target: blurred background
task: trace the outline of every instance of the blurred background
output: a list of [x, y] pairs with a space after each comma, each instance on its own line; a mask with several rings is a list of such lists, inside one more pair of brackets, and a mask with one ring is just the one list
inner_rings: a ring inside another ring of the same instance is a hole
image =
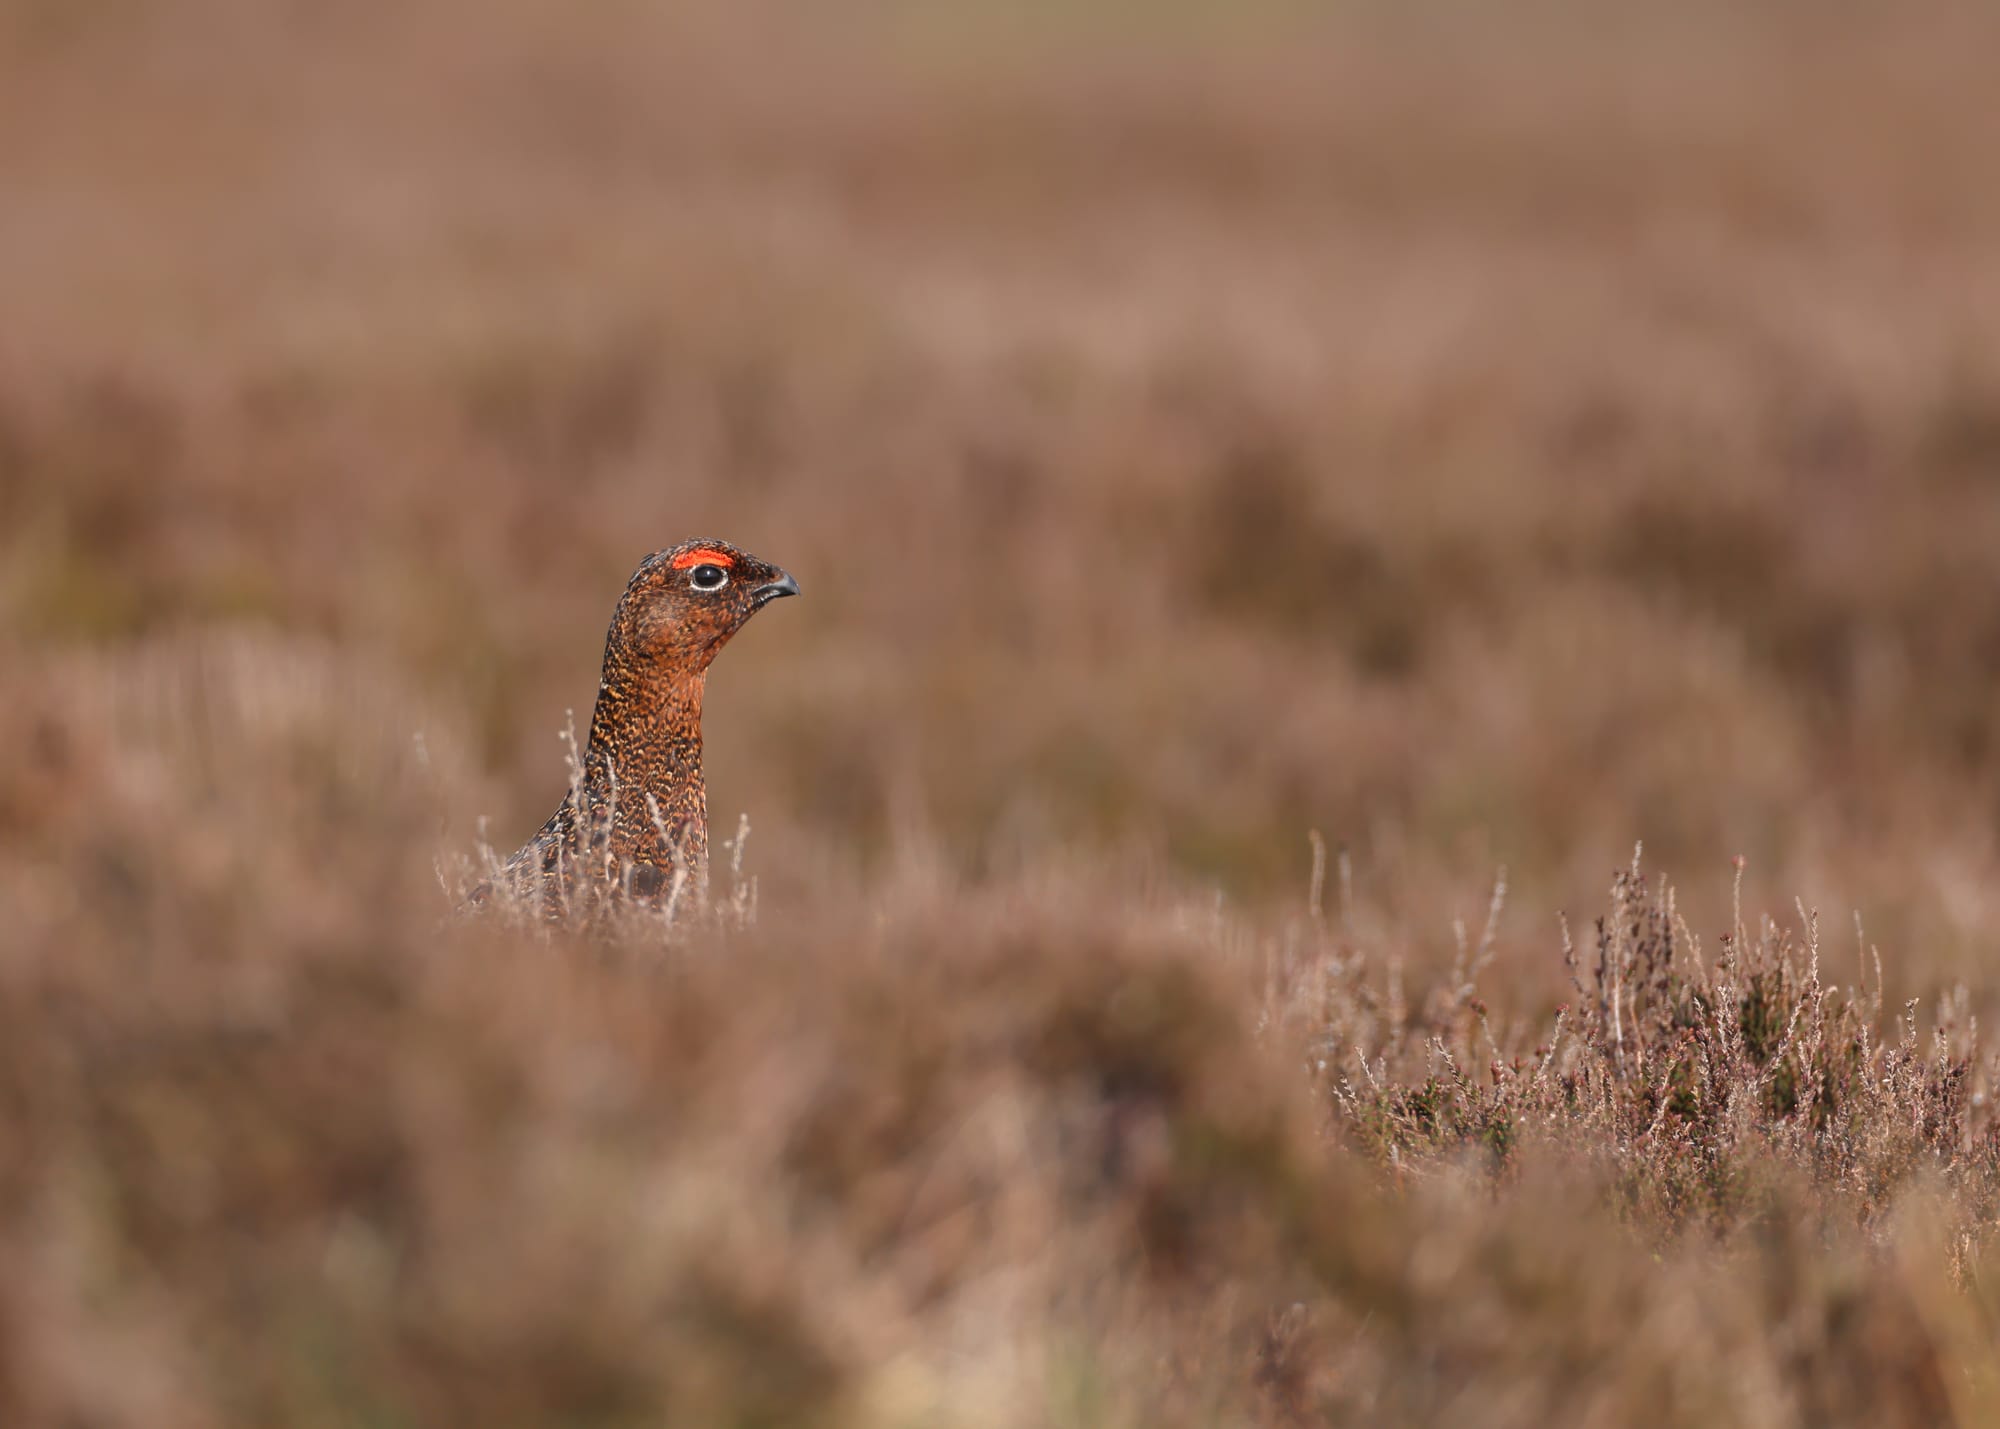
[[[1099, 1426], [2000, 1423], [2000, 1144], [1975, 1017], [2000, 1011], [2000, 200], [1999, 9], [1975, 5], [959, 0], [671, 5], [644, 0], [0, 0], [0, 1421], [13, 1426]], [[587, 721], [610, 609], [641, 556], [691, 535], [724, 537], [795, 572], [806, 595], [758, 617], [715, 666], [706, 719], [717, 842], [747, 814], [757, 902], [677, 932], [599, 939], [445, 920], [454, 859], [524, 841], [564, 789], [566, 712]], [[1331, 850], [1322, 919], [1309, 916], [1314, 832]], [[1647, 873], [1591, 923], [1640, 839]], [[1724, 951], [1740, 858], [1746, 937]]]
[[1684, 885], [1699, 927], [1719, 927], [1737, 854], [1760, 901], [1862, 915], [1900, 978], [1926, 986], [1991, 954], [2000, 778], [1993, 700], [2000, 661], [2000, 123], [1986, 62], [2000, 24], [1978, 7], [1631, 7], [1177, 3], [804, 5], [137, 3], [6, 0], [0, 18], [0, 621], [15, 674], [217, 627], [331, 653], [339, 693], [393, 685], [454, 777], [452, 839], [514, 846], [560, 794], [564, 710], [585, 721], [609, 607], [642, 554], [692, 534], [722, 535], [796, 571], [809, 597], [763, 617], [717, 668], [708, 721], [715, 822], [749, 814], [767, 898], [873, 875], [913, 840], [971, 881], [1047, 859], [1215, 889], [1250, 908], [1304, 901], [1311, 829], [1351, 856], [1355, 910], [1423, 957], [1511, 871], [1505, 937], [1547, 950], [1556, 908], [1590, 906], [1636, 840]]

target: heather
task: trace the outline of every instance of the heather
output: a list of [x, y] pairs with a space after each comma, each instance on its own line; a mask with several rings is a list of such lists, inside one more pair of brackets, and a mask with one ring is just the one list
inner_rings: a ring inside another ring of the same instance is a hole
[[[2000, 509], [2000, 228], [1987, 16], [1975, 8], [1304, 6], [652, 5], [54, 5], [0, 3], [0, 1422], [10, 1425], [1986, 1424], [1997, 1417], [1992, 1051]], [[706, 714], [715, 871], [707, 902], [558, 929], [457, 898], [556, 805], [622, 582], [643, 553], [694, 535], [738, 541], [797, 574], [805, 595], [756, 620], [715, 665]]]

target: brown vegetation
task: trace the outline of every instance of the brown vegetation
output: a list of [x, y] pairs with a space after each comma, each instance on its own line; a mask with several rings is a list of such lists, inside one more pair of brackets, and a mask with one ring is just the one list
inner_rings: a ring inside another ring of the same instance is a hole
[[[1980, 1424], [2000, 1420], [1990, 1020], [2000, 856], [2000, 220], [1990, 16], [1945, 4], [1862, 10], [1403, 6], [734, 6], [0, 2], [0, 1424], [12, 1425]], [[705, 715], [718, 908], [581, 935], [451, 915], [454, 891], [561, 795], [565, 709], [588, 712], [608, 607], [643, 552], [703, 532], [773, 554], [809, 592], [716, 670]]]

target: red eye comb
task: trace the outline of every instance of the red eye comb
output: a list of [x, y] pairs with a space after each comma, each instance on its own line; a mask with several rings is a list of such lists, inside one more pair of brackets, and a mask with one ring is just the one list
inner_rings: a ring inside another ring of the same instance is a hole
[[734, 563], [733, 557], [726, 553], [712, 548], [703, 547], [685, 552], [673, 558], [671, 565], [673, 569], [685, 569], [700, 564], [712, 564], [727, 568], [733, 567]]

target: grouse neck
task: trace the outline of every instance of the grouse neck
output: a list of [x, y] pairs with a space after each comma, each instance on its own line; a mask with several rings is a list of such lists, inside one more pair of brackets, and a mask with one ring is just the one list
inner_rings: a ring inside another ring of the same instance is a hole
[[587, 782], [593, 794], [606, 795], [613, 784], [624, 789], [645, 788], [667, 769], [700, 778], [701, 724], [706, 672], [663, 671], [614, 651], [608, 652], [589, 734], [585, 764]]

